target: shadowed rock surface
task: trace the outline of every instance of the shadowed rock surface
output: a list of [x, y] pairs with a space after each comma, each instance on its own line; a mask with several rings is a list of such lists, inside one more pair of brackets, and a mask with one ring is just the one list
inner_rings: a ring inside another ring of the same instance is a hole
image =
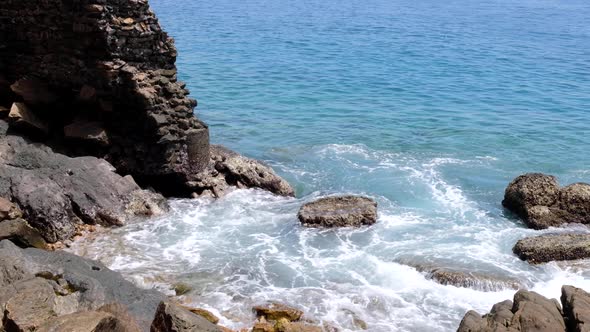
[[515, 178], [506, 188], [503, 205], [523, 219], [528, 226], [535, 229], [542, 229], [567, 223], [581, 223], [586, 224], [590, 223], [590, 185], [585, 183], [576, 183], [564, 187], [560, 187], [555, 177], [539, 173], [528, 173]]
[[522, 259], [534, 264], [539, 263], [544, 263], [552, 261], [558, 261], [582, 259], [590, 257], [590, 234], [556, 234], [552, 235], [546, 235], [534, 237], [530, 237], [519, 240], [513, 248], [513, 252]]
[[352, 226], [356, 227], [364, 225], [371, 225], [375, 223], [377, 219], [377, 203], [370, 198], [355, 196], [337, 196], [321, 198], [313, 202], [304, 204], [300, 209], [298, 215], [299, 220], [304, 226], [315, 227], [348, 227]]
[[[72, 158], [54, 152], [48, 147], [37, 143], [33, 143], [20, 136], [4, 135], [0, 131], [0, 196], [8, 199], [22, 210], [25, 218], [33, 228], [37, 229], [49, 243], [67, 239], [73, 235], [77, 224], [123, 225], [125, 221], [134, 216], [147, 216], [160, 213], [168, 208], [163, 196], [140, 188], [130, 176], [123, 177], [115, 173], [115, 169], [106, 161], [92, 157], [82, 157]], [[5, 126], [4, 122], [0, 119], [0, 127]]]

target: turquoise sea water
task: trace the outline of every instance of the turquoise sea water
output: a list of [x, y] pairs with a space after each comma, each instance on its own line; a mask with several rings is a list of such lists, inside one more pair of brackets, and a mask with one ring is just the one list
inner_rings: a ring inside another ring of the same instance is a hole
[[[466, 310], [488, 311], [493, 303], [512, 297], [513, 289], [503, 289], [493, 292], [437, 284], [406, 264], [427, 265], [482, 273], [517, 281], [528, 288], [556, 298], [563, 282], [590, 289], [590, 275], [587, 262], [530, 266], [512, 255], [511, 248], [518, 238], [545, 232], [529, 230], [500, 206], [507, 182], [523, 172], [539, 171], [557, 175], [562, 185], [590, 179], [590, 3], [585, 0], [421, 0], [322, 0], [243, 0], [239, 1], [151, 0], [164, 28], [177, 40], [179, 73], [199, 102], [196, 114], [210, 125], [212, 140], [270, 164], [297, 189], [297, 199], [280, 198], [258, 191], [236, 191], [220, 201], [176, 200], [172, 215], [119, 229], [91, 241], [74, 245], [73, 250], [99, 259], [144, 285], [168, 289], [169, 283], [180, 280], [195, 286], [187, 300], [216, 312], [225, 324], [236, 328], [251, 325], [250, 305], [270, 298], [302, 306], [308, 315], [330, 322], [344, 331], [356, 331], [355, 316], [367, 322], [370, 331], [454, 331]], [[379, 201], [379, 222], [374, 227], [356, 230], [320, 231], [300, 228], [295, 215], [300, 205], [317, 197], [343, 193], [366, 194]]]

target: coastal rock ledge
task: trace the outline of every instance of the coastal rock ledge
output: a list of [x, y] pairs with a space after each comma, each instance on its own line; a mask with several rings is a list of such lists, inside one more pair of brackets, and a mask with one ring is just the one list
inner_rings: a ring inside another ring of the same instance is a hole
[[513, 301], [508, 300], [495, 304], [489, 313], [482, 316], [474, 311], [467, 312], [457, 331], [462, 332], [567, 332], [578, 332], [587, 331], [590, 323], [590, 294], [583, 290], [572, 286], [562, 286], [561, 305], [556, 299], [548, 299], [534, 292], [521, 290], [516, 293]]
[[313, 227], [357, 227], [365, 225], [371, 225], [375, 223], [377, 219], [377, 203], [370, 198], [357, 196], [334, 196], [322, 198], [312, 202], [304, 204], [300, 209], [298, 213], [298, 217], [300, 221], [304, 226]]

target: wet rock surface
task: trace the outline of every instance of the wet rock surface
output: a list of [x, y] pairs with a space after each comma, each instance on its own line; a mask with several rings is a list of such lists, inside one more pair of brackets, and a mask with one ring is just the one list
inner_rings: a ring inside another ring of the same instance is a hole
[[501, 204], [519, 216], [530, 227], [536, 229], [544, 229], [553, 226], [560, 226], [567, 223], [577, 223], [590, 224], [590, 185], [585, 183], [576, 183], [561, 188], [555, 177], [539, 173], [528, 173], [518, 177], [511, 182], [506, 189], [504, 199]]
[[550, 235], [546, 235], [526, 238], [519, 240], [513, 248], [513, 252], [522, 259], [532, 263], [544, 263], [552, 261], [558, 261], [582, 259], [590, 257], [590, 234], [554, 234]]
[[427, 278], [443, 285], [448, 285], [465, 288], [469, 288], [487, 292], [500, 291], [506, 289], [512, 289], [517, 290], [523, 286], [519, 280], [512, 278], [495, 276], [495, 275], [450, 268], [444, 267], [440, 267], [427, 264], [418, 264], [400, 261], [400, 263], [414, 267], [418, 271], [424, 273]]
[[328, 325], [322, 326], [313, 322], [303, 319], [303, 312], [300, 310], [281, 303], [274, 302], [270, 302], [265, 304], [253, 307], [253, 310], [257, 317], [257, 319], [252, 329], [252, 332], [318, 332], [327, 331], [334, 332], [335, 330]]
[[322, 198], [312, 202], [304, 204], [300, 209], [298, 213], [298, 217], [300, 221], [304, 226], [313, 227], [357, 227], [365, 225], [371, 225], [375, 223], [377, 219], [377, 203], [373, 200], [369, 198], [357, 196], [336, 196]]
[[167, 201], [160, 195], [141, 189], [130, 176], [123, 177], [115, 173], [115, 169], [106, 161], [92, 157], [82, 157], [72, 158], [54, 152], [46, 146], [31, 142], [20, 136], [8, 135], [0, 135], [0, 195], [22, 210], [25, 218], [33, 228], [37, 229], [47, 242], [54, 242], [70, 238], [74, 233], [77, 224], [122, 225], [130, 218], [136, 215], [147, 215], [158, 214], [167, 209]]
[[209, 165], [205, 170], [195, 175], [195, 180], [188, 183], [194, 193], [195, 196], [205, 196], [222, 197], [235, 188], [260, 188], [282, 196], [294, 196], [294, 191], [287, 181], [277, 175], [272, 168], [259, 161], [245, 157], [231, 150], [219, 145], [211, 145]]

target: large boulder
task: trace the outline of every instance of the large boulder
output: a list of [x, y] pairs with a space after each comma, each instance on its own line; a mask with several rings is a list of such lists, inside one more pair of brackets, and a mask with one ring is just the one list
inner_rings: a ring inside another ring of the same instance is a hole
[[482, 316], [474, 311], [469, 311], [462, 320], [457, 332], [514, 332], [518, 331], [523, 332], [555, 332], [566, 331], [565, 323], [559, 303], [555, 300], [550, 300], [534, 292], [523, 290], [519, 290], [514, 297], [514, 302], [510, 301], [501, 302], [493, 306], [491, 312]]
[[35, 330], [35, 332], [138, 332], [139, 330], [132, 329], [127, 322], [113, 315], [106, 312], [96, 311], [85, 311], [57, 317], [47, 321]]
[[326, 197], [303, 205], [298, 212], [298, 218], [304, 226], [315, 227], [347, 227], [351, 226], [356, 227], [364, 225], [371, 225], [375, 223], [377, 219], [377, 203], [373, 200], [367, 197], [351, 196], [335, 196], [331, 197]]
[[0, 136], [0, 196], [7, 198], [20, 207], [30, 225], [39, 230], [48, 243], [70, 238], [75, 233], [76, 225], [83, 224], [121, 225], [134, 216], [143, 215], [158, 214], [167, 208], [166, 200], [162, 196], [140, 188], [130, 176], [119, 176], [108, 162], [94, 157], [85, 157], [71, 158], [55, 152], [44, 145], [32, 143], [21, 137], [9, 135]]
[[65, 252], [58, 251], [52, 252], [32, 248], [20, 249], [8, 240], [0, 241], [0, 309], [5, 313], [3, 321], [10, 332], [12, 327], [18, 327], [17, 331], [27, 331], [48, 324], [47, 329], [53, 326], [79, 321], [74, 316], [61, 320], [56, 318], [83, 311], [99, 311], [108, 313], [119, 318], [123, 321], [136, 321], [141, 331], [148, 331], [159, 303], [166, 299], [165, 295], [154, 290], [139, 289], [116, 272], [110, 270], [100, 263]]
[[195, 175], [194, 179], [187, 184], [196, 196], [209, 195], [216, 197], [222, 197], [234, 188], [258, 188], [266, 190], [278, 195], [287, 196], [294, 196], [294, 191], [288, 182], [276, 174], [272, 168], [259, 161], [245, 157], [237, 153], [222, 146], [216, 145], [210, 145], [210, 158], [209, 165], [201, 172]]
[[590, 184], [578, 183], [561, 188], [554, 176], [537, 173], [529, 173], [517, 177], [506, 188], [503, 205], [523, 219], [528, 226], [535, 229], [542, 229], [567, 223], [590, 223]]
[[513, 248], [513, 252], [522, 259], [532, 263], [543, 263], [551, 261], [576, 260], [590, 257], [590, 234], [553, 234], [551, 235], [546, 235], [526, 238], [519, 240]]
[[186, 309], [178, 305], [163, 300], [158, 306], [150, 331], [151, 332], [222, 332], [222, 329], [201, 316], [193, 313]]
[[583, 332], [590, 331], [590, 294], [581, 289], [572, 286], [564, 285], [562, 288], [562, 293], [561, 300], [564, 314], [569, 331]]

